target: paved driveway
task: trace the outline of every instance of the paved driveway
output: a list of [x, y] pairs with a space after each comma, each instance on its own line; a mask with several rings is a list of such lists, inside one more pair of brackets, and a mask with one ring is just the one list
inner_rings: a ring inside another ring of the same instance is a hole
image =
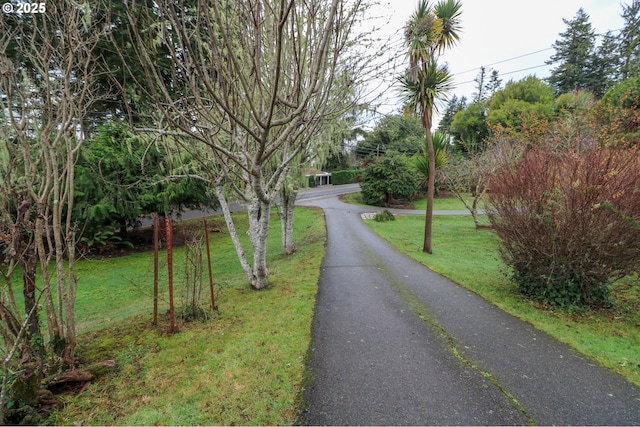
[[503, 312], [470, 292], [395, 251], [362, 222], [360, 214], [371, 209], [341, 203], [333, 196], [302, 199], [299, 203], [324, 208], [328, 234], [327, 252], [323, 262], [313, 327], [309, 363], [310, 380], [305, 393], [306, 408], [299, 421], [311, 425], [508, 425], [533, 423], [548, 425], [640, 425], [640, 389], [527, 324]]

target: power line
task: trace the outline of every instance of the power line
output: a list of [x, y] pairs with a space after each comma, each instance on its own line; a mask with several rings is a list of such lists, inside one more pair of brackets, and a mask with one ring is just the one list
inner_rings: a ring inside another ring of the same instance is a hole
[[[479, 70], [483, 67], [489, 67], [523, 58], [529, 56], [535, 55], [543, 52], [556, 49], [552, 46], [546, 48], [519, 55], [509, 58], [497, 61], [486, 65], [482, 65], [465, 71], [454, 73], [455, 76], [460, 75]], [[545, 66], [545, 64], [519, 70], [507, 72], [508, 73], [499, 73], [502, 75], [506, 75], [541, 67]], [[623, 28], [618, 29], [609, 31], [605, 33], [594, 34], [595, 37], [603, 37], [611, 33], [621, 32]]]
[[[506, 72], [502, 73], [500, 73], [500, 76], [503, 76], [517, 73], [534, 69], [545, 67], [550, 64], [541, 64], [543, 65], [538, 65], [525, 68]], [[476, 80], [471, 80], [463, 82], [457, 84], [462, 85], [476, 82]]]
[[[533, 55], [553, 49], [553, 47], [548, 47], [550, 48], [547, 48], [528, 53], [520, 55], [510, 58], [491, 63], [483, 67], [491, 67], [491, 66], [503, 63], [508, 62], [525, 57]], [[474, 71], [476, 71], [484, 66], [480, 66], [478, 67], [454, 74], [455, 75], [459, 75]]]
[[[491, 66], [507, 62], [544, 52], [550, 50], [554, 50], [554, 47], [550, 47], [548, 48], [542, 49], [513, 57], [492, 63], [483, 67], [491, 67]], [[557, 61], [551, 61], [551, 62], [543, 64], [516, 70], [505, 72], [500, 72], [500, 76], [504, 76], [530, 70], [544, 67], [550, 65], [554, 62], [559, 62]], [[479, 67], [462, 72], [458, 73], [454, 73], [454, 76], [457, 76], [481, 69], [483, 66]], [[474, 80], [470, 80], [457, 84], [462, 85], [476, 82]], [[609, 33], [603, 33], [601, 34], [596, 34], [595, 37], [604, 37]], [[620, 28], [609, 32], [613, 33], [622, 31], [622, 28]]]

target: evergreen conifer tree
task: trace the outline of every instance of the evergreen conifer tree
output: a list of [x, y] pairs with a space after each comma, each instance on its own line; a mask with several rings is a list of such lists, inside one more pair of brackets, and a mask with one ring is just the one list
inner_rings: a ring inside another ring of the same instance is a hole
[[557, 64], [556, 68], [552, 69], [548, 81], [557, 94], [566, 93], [578, 90], [584, 90], [593, 91], [595, 75], [592, 65], [595, 53], [595, 33], [589, 20], [589, 16], [581, 7], [572, 21], [562, 19], [567, 26], [567, 30], [560, 34], [561, 38], [554, 43], [555, 53], [546, 64]]
[[623, 5], [623, 10], [622, 15], [625, 24], [620, 34], [620, 48], [621, 72], [623, 80], [628, 78], [640, 76], [640, 0], [632, 0], [631, 5]]

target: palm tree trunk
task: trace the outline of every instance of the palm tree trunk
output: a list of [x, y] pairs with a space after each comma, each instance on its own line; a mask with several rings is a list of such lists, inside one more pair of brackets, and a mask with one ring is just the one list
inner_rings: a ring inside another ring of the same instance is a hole
[[428, 151], [429, 170], [427, 190], [427, 199], [425, 219], [425, 224], [423, 250], [424, 253], [432, 254], [432, 230], [433, 208], [435, 189], [435, 151], [431, 131], [432, 113], [429, 111], [424, 111], [423, 124], [425, 129]]

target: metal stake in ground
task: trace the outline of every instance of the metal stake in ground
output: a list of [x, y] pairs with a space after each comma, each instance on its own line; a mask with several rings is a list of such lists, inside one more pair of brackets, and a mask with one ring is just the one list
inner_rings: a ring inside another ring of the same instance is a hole
[[172, 242], [172, 219], [167, 217], [165, 221], [166, 227], [166, 237], [167, 251], [168, 273], [169, 302], [170, 304], [170, 327], [169, 332], [173, 333], [177, 331], [175, 324], [174, 298], [173, 291], [173, 265]]
[[210, 251], [209, 236], [208, 227], [206, 218], [203, 219], [204, 224], [206, 248], [208, 265], [209, 280], [209, 284], [211, 297], [211, 303], [212, 309], [216, 309], [214, 293], [212, 273], [212, 268]]
[[158, 321], [158, 281], [159, 269], [158, 265], [159, 247], [159, 233], [160, 221], [157, 213], [154, 217], [154, 277], [154, 306], [153, 325], [157, 327]]

